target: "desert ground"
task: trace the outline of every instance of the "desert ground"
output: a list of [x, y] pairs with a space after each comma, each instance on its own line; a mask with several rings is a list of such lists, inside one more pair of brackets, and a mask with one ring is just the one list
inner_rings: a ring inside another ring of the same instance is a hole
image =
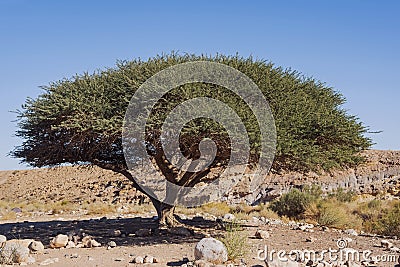
[[[373, 257], [368, 260], [358, 260], [364, 266], [396, 266], [400, 255], [400, 241], [394, 237], [375, 235], [349, 229], [340, 230], [302, 222], [295, 222], [258, 214], [242, 215], [238, 214], [232, 215], [221, 206], [216, 205], [208, 209], [177, 209], [182, 226], [170, 229], [164, 228], [158, 229], [155, 218], [156, 213], [145, 197], [136, 191], [125, 178], [108, 171], [96, 168], [60, 167], [56, 168], [0, 172], [0, 234], [11, 240], [31, 240], [40, 241], [45, 248], [36, 253], [31, 250], [29, 265], [34, 266], [48, 265], [53, 266], [158, 266], [208, 266], [195, 261], [194, 251], [197, 244], [203, 237], [226, 238], [227, 233], [233, 233], [232, 243], [243, 255], [220, 266], [267, 266], [264, 260], [266, 255], [282, 250], [288, 253], [292, 250], [313, 251], [320, 256], [326, 251], [338, 250], [338, 246], [345, 246], [361, 253], [370, 250]], [[75, 239], [75, 247], [51, 248], [51, 242], [59, 234], [67, 235], [71, 241]], [[352, 266], [360, 266], [343, 260], [342, 265], [331, 265], [308, 261], [301, 266]], [[101, 246], [83, 247], [79, 240], [88, 235]], [[150, 258], [154, 257], [153, 263], [134, 263], [138, 256]], [[282, 264], [273, 266], [299, 266]], [[233, 232], [230, 225], [237, 227]], [[256, 236], [257, 231], [264, 234]]]

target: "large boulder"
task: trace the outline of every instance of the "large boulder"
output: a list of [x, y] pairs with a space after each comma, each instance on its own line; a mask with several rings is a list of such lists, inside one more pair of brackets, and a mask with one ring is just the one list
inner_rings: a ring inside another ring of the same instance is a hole
[[194, 255], [196, 260], [204, 260], [209, 262], [218, 263], [222, 263], [227, 261], [228, 259], [228, 255], [227, 250], [224, 244], [220, 241], [216, 239], [212, 238], [203, 238], [196, 244]]
[[7, 241], [8, 244], [13, 244], [24, 247], [28, 248], [30, 244], [35, 240], [32, 239], [12, 239]]
[[8, 242], [8, 241], [4, 243], [4, 247], [1, 249], [0, 253], [1, 263], [5, 264], [22, 263], [26, 263], [30, 261], [29, 252], [30, 252], [28, 248], [17, 243], [13, 242]]

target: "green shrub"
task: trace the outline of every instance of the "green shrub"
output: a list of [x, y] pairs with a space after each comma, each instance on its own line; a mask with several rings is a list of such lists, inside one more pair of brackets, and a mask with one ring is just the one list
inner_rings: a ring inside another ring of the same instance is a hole
[[374, 232], [385, 235], [394, 236], [400, 237], [400, 202], [396, 202], [392, 207], [386, 210], [384, 210], [382, 215], [374, 222], [372, 222], [372, 228]]
[[238, 223], [234, 222], [230, 223], [226, 226], [226, 233], [225, 233], [223, 238], [219, 239], [224, 244], [227, 249], [228, 255], [228, 259], [231, 260], [235, 260], [237, 259], [245, 256], [248, 249], [247, 236], [245, 232], [243, 232], [241, 227]]
[[271, 203], [270, 208], [280, 216], [286, 216], [292, 218], [296, 218], [298, 219], [303, 217], [304, 213], [313, 201], [315, 200], [313, 196], [306, 192], [301, 191], [298, 189], [292, 189], [287, 193], [283, 194], [280, 198], [276, 200]]

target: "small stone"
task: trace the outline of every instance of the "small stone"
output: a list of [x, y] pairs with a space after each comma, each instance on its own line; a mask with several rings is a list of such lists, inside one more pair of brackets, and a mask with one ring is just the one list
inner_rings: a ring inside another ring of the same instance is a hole
[[109, 229], [108, 234], [113, 237], [117, 237], [121, 236], [122, 232], [120, 230], [116, 229], [117, 230], [110, 230]]
[[312, 243], [316, 240], [315, 239], [314, 237], [308, 237], [307, 239], [306, 237], [306, 242], [308, 242]]
[[60, 234], [55, 237], [55, 239], [54, 237], [50, 243], [50, 247], [55, 248], [60, 248], [65, 247], [68, 243], [69, 240], [67, 235]]
[[82, 238], [82, 243], [86, 248], [99, 247], [102, 245], [90, 236], [86, 236]]
[[235, 217], [233, 214], [229, 213], [228, 213], [224, 215], [223, 218], [224, 220], [228, 221], [232, 221], [236, 218]]
[[67, 249], [71, 248], [75, 248], [76, 246], [74, 242], [70, 240], [70, 242], [69, 240], [66, 246]]
[[381, 247], [385, 248], [386, 249], [391, 249], [389, 248], [393, 247], [393, 243], [387, 240], [381, 240]]
[[153, 257], [151, 256], [145, 256], [144, 260], [142, 261], [145, 263], [153, 263]]
[[348, 229], [344, 230], [344, 233], [350, 235], [358, 236], [358, 232], [356, 230], [352, 229]]
[[[400, 248], [396, 247], [392, 246], [394, 247], [392, 247], [389, 249], [391, 253], [392, 252], [400, 252]], [[400, 261], [400, 258], [399, 259]]]
[[106, 244], [111, 248], [117, 247], [117, 245], [115, 241], [111, 241]]
[[327, 232], [331, 231], [330, 230], [329, 227], [325, 226], [322, 226], [322, 231]]
[[48, 265], [53, 264], [59, 262], [59, 258], [51, 258], [47, 259], [41, 262], [39, 265]]
[[260, 230], [260, 229], [256, 231], [255, 236], [256, 238], [261, 239], [268, 239], [270, 236], [269, 232], [264, 230]]
[[94, 239], [92, 239], [91, 241], [90, 239], [90, 243], [91, 247], [101, 247], [101, 244]]
[[2, 235], [0, 235], [0, 243], [6, 242], [7, 240], [6, 236]]
[[136, 231], [135, 234], [136, 236], [141, 237], [146, 237], [151, 235], [151, 229], [140, 229]]
[[299, 226], [297, 229], [303, 231], [307, 230], [308, 228], [304, 225]]
[[42, 253], [44, 250], [44, 244], [43, 246], [42, 242], [38, 241], [33, 241], [29, 244], [28, 248], [30, 249], [30, 252], [35, 253]]
[[135, 263], [142, 264], [144, 261], [143, 257], [139, 256], [136, 256], [133, 261]]
[[122, 258], [115, 258], [114, 261], [120, 262], [125, 260]]
[[211, 267], [212, 265], [206, 261], [204, 260], [197, 260], [194, 262], [194, 266], [197, 267]]
[[183, 236], [188, 237], [186, 236], [191, 236], [192, 234], [187, 228], [183, 227], [173, 227], [168, 230], [171, 234]]
[[22, 213], [22, 209], [17, 207], [13, 208], [10, 210], [15, 213]]

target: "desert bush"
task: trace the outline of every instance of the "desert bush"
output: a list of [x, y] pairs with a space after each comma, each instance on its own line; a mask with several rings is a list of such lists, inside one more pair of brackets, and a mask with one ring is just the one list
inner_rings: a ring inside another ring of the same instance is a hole
[[227, 249], [228, 255], [228, 259], [233, 261], [237, 259], [245, 256], [248, 250], [247, 236], [240, 225], [236, 222], [232, 222], [226, 225], [226, 231], [224, 235], [220, 240], [225, 246]]
[[280, 216], [274, 211], [272, 209], [269, 205], [261, 204], [260, 206], [260, 210], [258, 212], [259, 216], [261, 216], [270, 219], [280, 219]]
[[298, 219], [304, 217], [304, 213], [311, 204], [315, 200], [314, 197], [307, 192], [300, 191], [299, 189], [292, 189], [287, 193], [283, 194], [279, 199], [275, 200], [270, 204], [270, 208], [280, 216], [285, 216]]
[[376, 210], [377, 209], [379, 209], [382, 205], [382, 200], [378, 199], [374, 199], [367, 203], [368, 208]]
[[330, 198], [334, 198], [341, 202], [350, 202], [354, 200], [356, 195], [356, 194], [354, 191], [350, 190], [346, 190], [342, 188], [337, 188], [336, 190], [328, 195]]
[[362, 220], [360, 217], [353, 213], [352, 208], [342, 202], [335, 199], [331, 200], [327, 199], [328, 200], [322, 200], [318, 205], [319, 214], [317, 220], [317, 222], [321, 225], [342, 229], [345, 228], [349, 228], [360, 229], [362, 226]]
[[400, 237], [400, 202], [397, 201], [393, 203], [391, 207], [386, 209], [383, 209], [380, 215], [369, 221], [368, 225], [371, 229], [372, 231], [373, 232], [384, 235], [395, 236]]

